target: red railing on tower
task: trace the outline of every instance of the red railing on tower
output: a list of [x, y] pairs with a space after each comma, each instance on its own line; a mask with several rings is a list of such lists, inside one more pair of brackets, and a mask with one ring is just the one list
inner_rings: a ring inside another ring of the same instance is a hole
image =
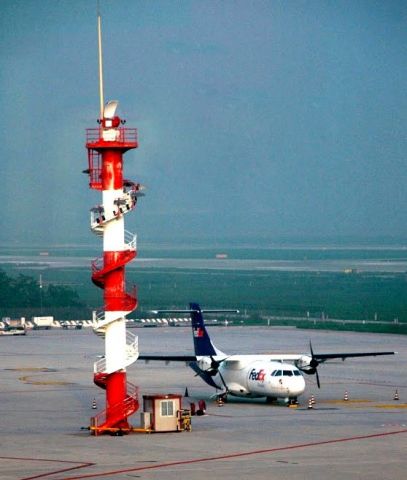
[[[126, 143], [138, 143], [138, 133], [136, 128], [127, 128], [121, 127], [115, 129], [116, 133], [116, 137], [115, 142]], [[101, 141], [103, 142], [103, 132], [107, 130], [101, 128], [94, 128], [86, 129], [86, 143], [88, 144], [97, 143]]]
[[102, 190], [102, 179], [101, 175], [102, 167], [102, 161], [100, 153], [95, 150], [88, 148], [88, 163], [89, 185], [91, 189]]

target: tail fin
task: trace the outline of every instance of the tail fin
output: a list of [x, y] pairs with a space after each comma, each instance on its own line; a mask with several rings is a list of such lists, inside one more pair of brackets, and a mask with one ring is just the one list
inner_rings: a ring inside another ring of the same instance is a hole
[[197, 356], [214, 356], [221, 352], [215, 348], [211, 341], [205, 326], [201, 309], [199, 304], [194, 303], [190, 303], [191, 321], [195, 354]]
[[199, 304], [195, 303], [189, 303], [189, 310], [153, 310], [152, 312], [157, 314], [159, 313], [163, 314], [168, 313], [189, 313], [191, 316], [191, 321], [193, 336], [195, 355], [200, 356], [209, 357], [219, 355], [226, 355], [215, 347], [211, 341], [205, 326], [203, 317], [203, 313], [239, 313], [239, 310], [218, 310], [220, 309], [212, 310], [201, 310]]

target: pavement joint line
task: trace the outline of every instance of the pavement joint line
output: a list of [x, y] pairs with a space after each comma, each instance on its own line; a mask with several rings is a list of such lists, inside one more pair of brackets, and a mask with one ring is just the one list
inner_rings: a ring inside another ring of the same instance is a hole
[[56, 459], [35, 458], [29, 457], [20, 457], [0, 456], [0, 460], [16, 460], [21, 461], [40, 462], [59, 463], [72, 464], [76, 464], [73, 466], [45, 473], [34, 475], [36, 476], [25, 477], [20, 480], [32, 480], [42, 478], [53, 475], [64, 473], [70, 471], [89, 467], [94, 465], [94, 463], [88, 462], [81, 462], [68, 460]]
[[[254, 455], [268, 454], [272, 453], [312, 447], [347, 442], [351, 441], [371, 439], [407, 433], [407, 429], [403, 429], [394, 431], [356, 436], [327, 440], [316, 442], [263, 449], [216, 456], [177, 461], [145, 466], [128, 468], [119, 470], [112, 470], [103, 472], [86, 474], [73, 477], [66, 477], [60, 480], [80, 480], [90, 478], [95, 478], [134, 472], [186, 465], [204, 462], [218, 461]], [[23, 480], [30, 480], [35, 477], [20, 479]]]

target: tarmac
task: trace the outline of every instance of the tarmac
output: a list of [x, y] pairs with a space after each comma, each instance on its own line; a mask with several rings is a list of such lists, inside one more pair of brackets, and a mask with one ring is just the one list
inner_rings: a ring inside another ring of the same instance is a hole
[[[321, 390], [317, 388], [314, 376], [306, 376], [307, 388], [297, 408], [266, 404], [263, 400], [251, 401], [232, 399], [219, 408], [210, 396], [215, 392], [183, 364], [139, 361], [128, 368], [128, 379], [140, 387], [140, 395], [156, 393], [184, 393], [188, 387], [189, 397], [183, 399], [184, 407], [203, 398], [207, 406], [206, 415], [192, 417], [192, 432], [133, 434], [121, 437], [107, 435], [95, 437], [88, 432], [89, 418], [104, 407], [104, 391], [93, 385], [93, 363], [104, 350], [104, 342], [89, 329], [71, 330], [30, 331], [25, 337], [0, 337], [0, 480], [46, 479], [51, 480], [140, 478], [145, 479], [274, 479], [278, 480], [329, 479], [405, 480], [407, 464], [407, 340], [406, 336], [259, 327], [211, 327], [210, 333], [216, 345], [227, 353], [308, 352], [310, 338], [316, 353], [385, 350], [397, 350], [397, 356], [349, 359], [327, 363], [319, 367]], [[192, 354], [191, 327], [133, 328], [139, 339], [139, 350], [144, 353]], [[138, 411], [130, 420], [133, 426], [141, 425]], [[314, 408], [308, 409], [310, 394], [315, 396]], [[91, 409], [95, 398], [98, 410]], [[393, 400], [396, 389], [400, 400]]]

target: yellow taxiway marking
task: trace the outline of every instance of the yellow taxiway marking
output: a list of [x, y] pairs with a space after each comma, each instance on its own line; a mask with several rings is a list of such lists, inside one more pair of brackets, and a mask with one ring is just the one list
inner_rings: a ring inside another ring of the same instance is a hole
[[407, 403], [399, 403], [398, 401], [394, 401], [394, 403], [375, 403], [371, 400], [363, 399], [354, 399], [352, 400], [327, 400], [318, 403], [321, 404], [339, 404], [344, 406], [347, 405], [352, 408], [362, 408], [367, 407], [371, 408], [394, 409], [403, 409], [407, 408]]
[[32, 380], [30, 376], [22, 376], [24, 377], [20, 377], [17, 379], [25, 383], [33, 385], [64, 385], [62, 386], [68, 385], [72, 385], [72, 383], [63, 381], [57, 381], [53, 380], [49, 381], [37, 380]]
[[392, 404], [382, 404], [372, 405], [376, 408], [392, 409], [403, 409], [407, 408], [407, 404], [405, 403], [398, 403], [396, 402]]
[[373, 400], [363, 399], [352, 399], [346, 400], [340, 399], [342, 400], [327, 400], [322, 403], [339, 404], [350, 404], [367, 403], [371, 403], [372, 401]]
[[[33, 385], [59, 385], [61, 386], [72, 385], [72, 383], [63, 381], [51, 380], [36, 380], [32, 379], [32, 376], [25, 375], [17, 378], [22, 382]], [[50, 373], [54, 373], [58, 371], [50, 368], [38, 367], [23, 367], [21, 368], [8, 369], [10, 370], [22, 372], [29, 372]], [[37, 379], [40, 375], [36, 375]]]
[[31, 372], [56, 372], [57, 370], [55, 369], [43, 367], [22, 367], [18, 368], [9, 368], [5, 370], [12, 371]]

